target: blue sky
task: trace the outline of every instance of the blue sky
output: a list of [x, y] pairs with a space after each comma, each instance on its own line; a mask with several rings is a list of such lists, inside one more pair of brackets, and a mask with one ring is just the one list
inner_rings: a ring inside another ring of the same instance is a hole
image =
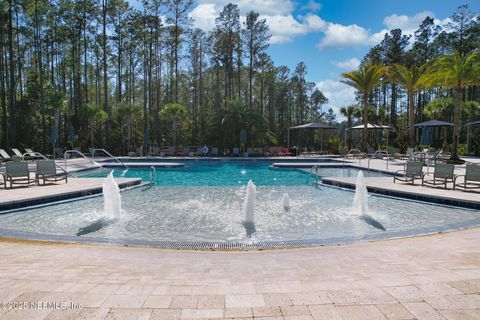
[[[338, 81], [340, 73], [355, 69], [368, 49], [382, 40], [385, 33], [394, 28], [401, 28], [406, 34], [413, 34], [422, 20], [427, 16], [435, 17], [437, 24], [443, 25], [448, 23], [448, 19], [459, 5], [468, 4], [473, 12], [480, 13], [480, 1], [466, 0], [229, 0], [194, 0], [194, 4], [190, 13], [194, 26], [208, 31], [214, 28], [215, 19], [224, 6], [230, 2], [238, 5], [242, 19], [248, 11], [253, 10], [259, 13], [261, 17], [265, 18], [272, 34], [269, 52], [276, 65], [286, 65], [293, 71], [297, 62], [304, 61], [308, 71], [307, 80], [317, 83], [318, 88], [330, 99], [329, 107], [336, 109], [354, 102], [354, 91]], [[131, 4], [139, 0], [130, 0]]]
[[468, 4], [471, 10], [478, 14], [480, 10], [480, 1], [436, 0], [241, 0], [232, 1], [223, 0], [196, 0], [190, 16], [194, 21], [194, 26], [207, 30], [213, 29], [215, 17], [229, 1], [238, 5], [242, 16], [253, 9], [266, 19], [272, 33], [271, 44], [269, 51], [276, 65], [287, 65], [293, 71], [297, 62], [304, 61], [308, 71], [307, 80], [317, 83], [317, 87], [330, 99], [329, 106], [336, 111], [342, 106], [354, 103], [354, 91], [338, 81], [340, 73], [355, 69], [368, 49], [382, 40], [385, 33], [394, 28], [401, 28], [406, 34], [413, 34], [422, 20], [427, 16], [434, 17], [439, 25], [448, 24], [448, 19], [459, 5]]

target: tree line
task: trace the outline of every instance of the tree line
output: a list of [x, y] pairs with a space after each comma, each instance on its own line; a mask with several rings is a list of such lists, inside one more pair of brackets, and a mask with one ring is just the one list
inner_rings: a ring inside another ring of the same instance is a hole
[[[401, 29], [395, 29], [386, 34], [382, 42], [370, 49], [363, 59], [358, 70], [342, 74], [344, 83], [356, 89], [358, 105], [344, 106], [341, 110], [350, 126], [357, 120], [361, 120], [364, 125], [362, 136], [363, 149], [367, 147], [368, 137], [366, 126], [367, 122], [387, 124], [394, 128], [393, 135], [394, 145], [404, 149], [408, 146], [413, 147], [418, 146], [414, 123], [435, 119], [453, 123], [451, 145], [446, 136], [439, 148], [451, 150], [452, 159], [458, 159], [458, 153], [480, 154], [480, 133], [474, 129], [470, 132], [472, 138], [467, 146], [468, 123], [480, 120], [480, 15], [472, 13], [467, 4], [457, 8], [446, 25], [438, 26], [432, 17], [426, 17], [415, 32], [413, 37], [403, 34]], [[351, 135], [348, 142], [350, 148], [353, 144]]]
[[309, 121], [320, 121], [327, 113], [322, 111], [322, 106], [329, 100], [306, 79], [307, 67], [300, 61], [292, 71], [287, 66], [276, 66], [267, 52], [270, 34], [266, 21], [253, 11], [247, 13], [245, 23], [240, 22], [240, 13], [237, 4], [227, 4], [216, 19], [214, 28], [210, 33], [194, 28], [188, 14], [192, 6], [192, 0], [142, 0], [139, 7], [132, 7], [126, 0], [5, 0], [0, 7], [0, 87], [1, 121], [0, 140], [3, 146], [29, 146], [43, 152], [51, 150], [52, 144], [66, 148], [78, 147], [105, 147], [114, 152], [125, 153], [143, 145], [215, 145], [221, 147], [239, 146], [241, 131], [247, 132], [247, 144], [251, 146], [286, 144], [287, 127]]

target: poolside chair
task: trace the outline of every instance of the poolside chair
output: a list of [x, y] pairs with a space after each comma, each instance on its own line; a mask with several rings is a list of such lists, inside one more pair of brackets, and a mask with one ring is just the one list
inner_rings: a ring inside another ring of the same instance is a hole
[[[476, 164], [467, 164], [466, 167], [465, 175], [459, 175], [455, 177], [454, 184], [454, 190], [458, 187], [464, 189], [464, 190], [473, 189], [480, 189], [480, 165]], [[457, 183], [457, 181], [460, 177], [460, 179]], [[463, 182], [461, 181], [462, 179], [463, 177]]]
[[407, 162], [406, 164], [406, 168], [403, 170], [399, 170], [394, 173], [394, 183], [398, 180], [404, 182], [411, 182], [413, 185], [416, 177], [417, 178], [422, 179], [423, 175], [423, 163], [419, 162]]
[[189, 156], [190, 152], [190, 148], [189, 147], [185, 147], [183, 148], [182, 149], [182, 156]]
[[65, 154], [63, 149], [59, 147], [55, 147], [54, 150], [55, 156], [59, 158], [64, 158]]
[[4, 174], [4, 178], [5, 188], [8, 188], [8, 182], [10, 182], [10, 188], [12, 188], [14, 184], [29, 185], [35, 183], [35, 179], [30, 178], [30, 173], [27, 162], [12, 162], [6, 162], [6, 171]]
[[240, 154], [240, 149], [238, 148], [233, 148], [232, 156], [239, 156]]
[[264, 153], [263, 148], [258, 148], [256, 149], [257, 155], [258, 156], [263, 157], [264, 155]]
[[174, 156], [176, 152], [176, 148], [174, 147], [168, 147], [168, 156]]
[[0, 156], [2, 157], [2, 161], [9, 161], [13, 160], [11, 156], [3, 149], [0, 149]]
[[248, 156], [249, 157], [253, 155], [253, 148], [248, 148], [247, 147], [246, 152]]
[[443, 185], [446, 190], [448, 182], [454, 183], [454, 172], [455, 166], [452, 164], [446, 164], [440, 163], [435, 165], [435, 168], [433, 174], [433, 179], [426, 180], [425, 177], [433, 173], [425, 173], [422, 177], [422, 186], [426, 184], [434, 186]]
[[211, 154], [216, 157], [217, 155], [218, 157], [219, 151], [218, 147], [213, 147], [211, 150]]
[[136, 148], [135, 154], [137, 155], [135, 156], [142, 157], [143, 157], [143, 146]]
[[64, 180], [66, 184], [68, 182], [67, 173], [64, 171], [59, 173], [56, 169], [56, 165], [54, 160], [40, 160], [36, 162], [37, 169], [35, 179], [40, 186], [40, 179], [42, 179], [44, 185], [48, 182], [56, 182]]

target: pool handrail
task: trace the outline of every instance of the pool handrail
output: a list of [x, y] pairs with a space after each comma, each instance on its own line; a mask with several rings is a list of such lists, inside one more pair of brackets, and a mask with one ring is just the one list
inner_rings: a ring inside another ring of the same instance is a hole
[[102, 148], [94, 148], [91, 152], [91, 157], [94, 158], [95, 154], [95, 152], [100, 151], [104, 152], [106, 154], [111, 158], [122, 165], [123, 166], [127, 169], [129, 169], [129, 167], [123, 162], [116, 157], [115, 157], [110, 153], [106, 150]]
[[67, 155], [70, 154], [77, 154], [86, 159], [93, 165], [99, 168], [101, 168], [107, 171], [104, 167], [90, 158], [88, 157], [80, 151], [73, 149], [72, 150], [68, 150], [64, 152], [64, 157], [65, 165], [64, 167], [65, 171], [69, 171], [67, 169], [67, 159], [68, 161]]

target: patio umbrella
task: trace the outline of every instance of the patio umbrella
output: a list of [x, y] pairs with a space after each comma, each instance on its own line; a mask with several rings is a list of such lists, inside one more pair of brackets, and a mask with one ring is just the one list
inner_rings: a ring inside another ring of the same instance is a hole
[[433, 136], [431, 126], [426, 126], [422, 128], [422, 134], [420, 144], [425, 145], [431, 145], [433, 142]]

